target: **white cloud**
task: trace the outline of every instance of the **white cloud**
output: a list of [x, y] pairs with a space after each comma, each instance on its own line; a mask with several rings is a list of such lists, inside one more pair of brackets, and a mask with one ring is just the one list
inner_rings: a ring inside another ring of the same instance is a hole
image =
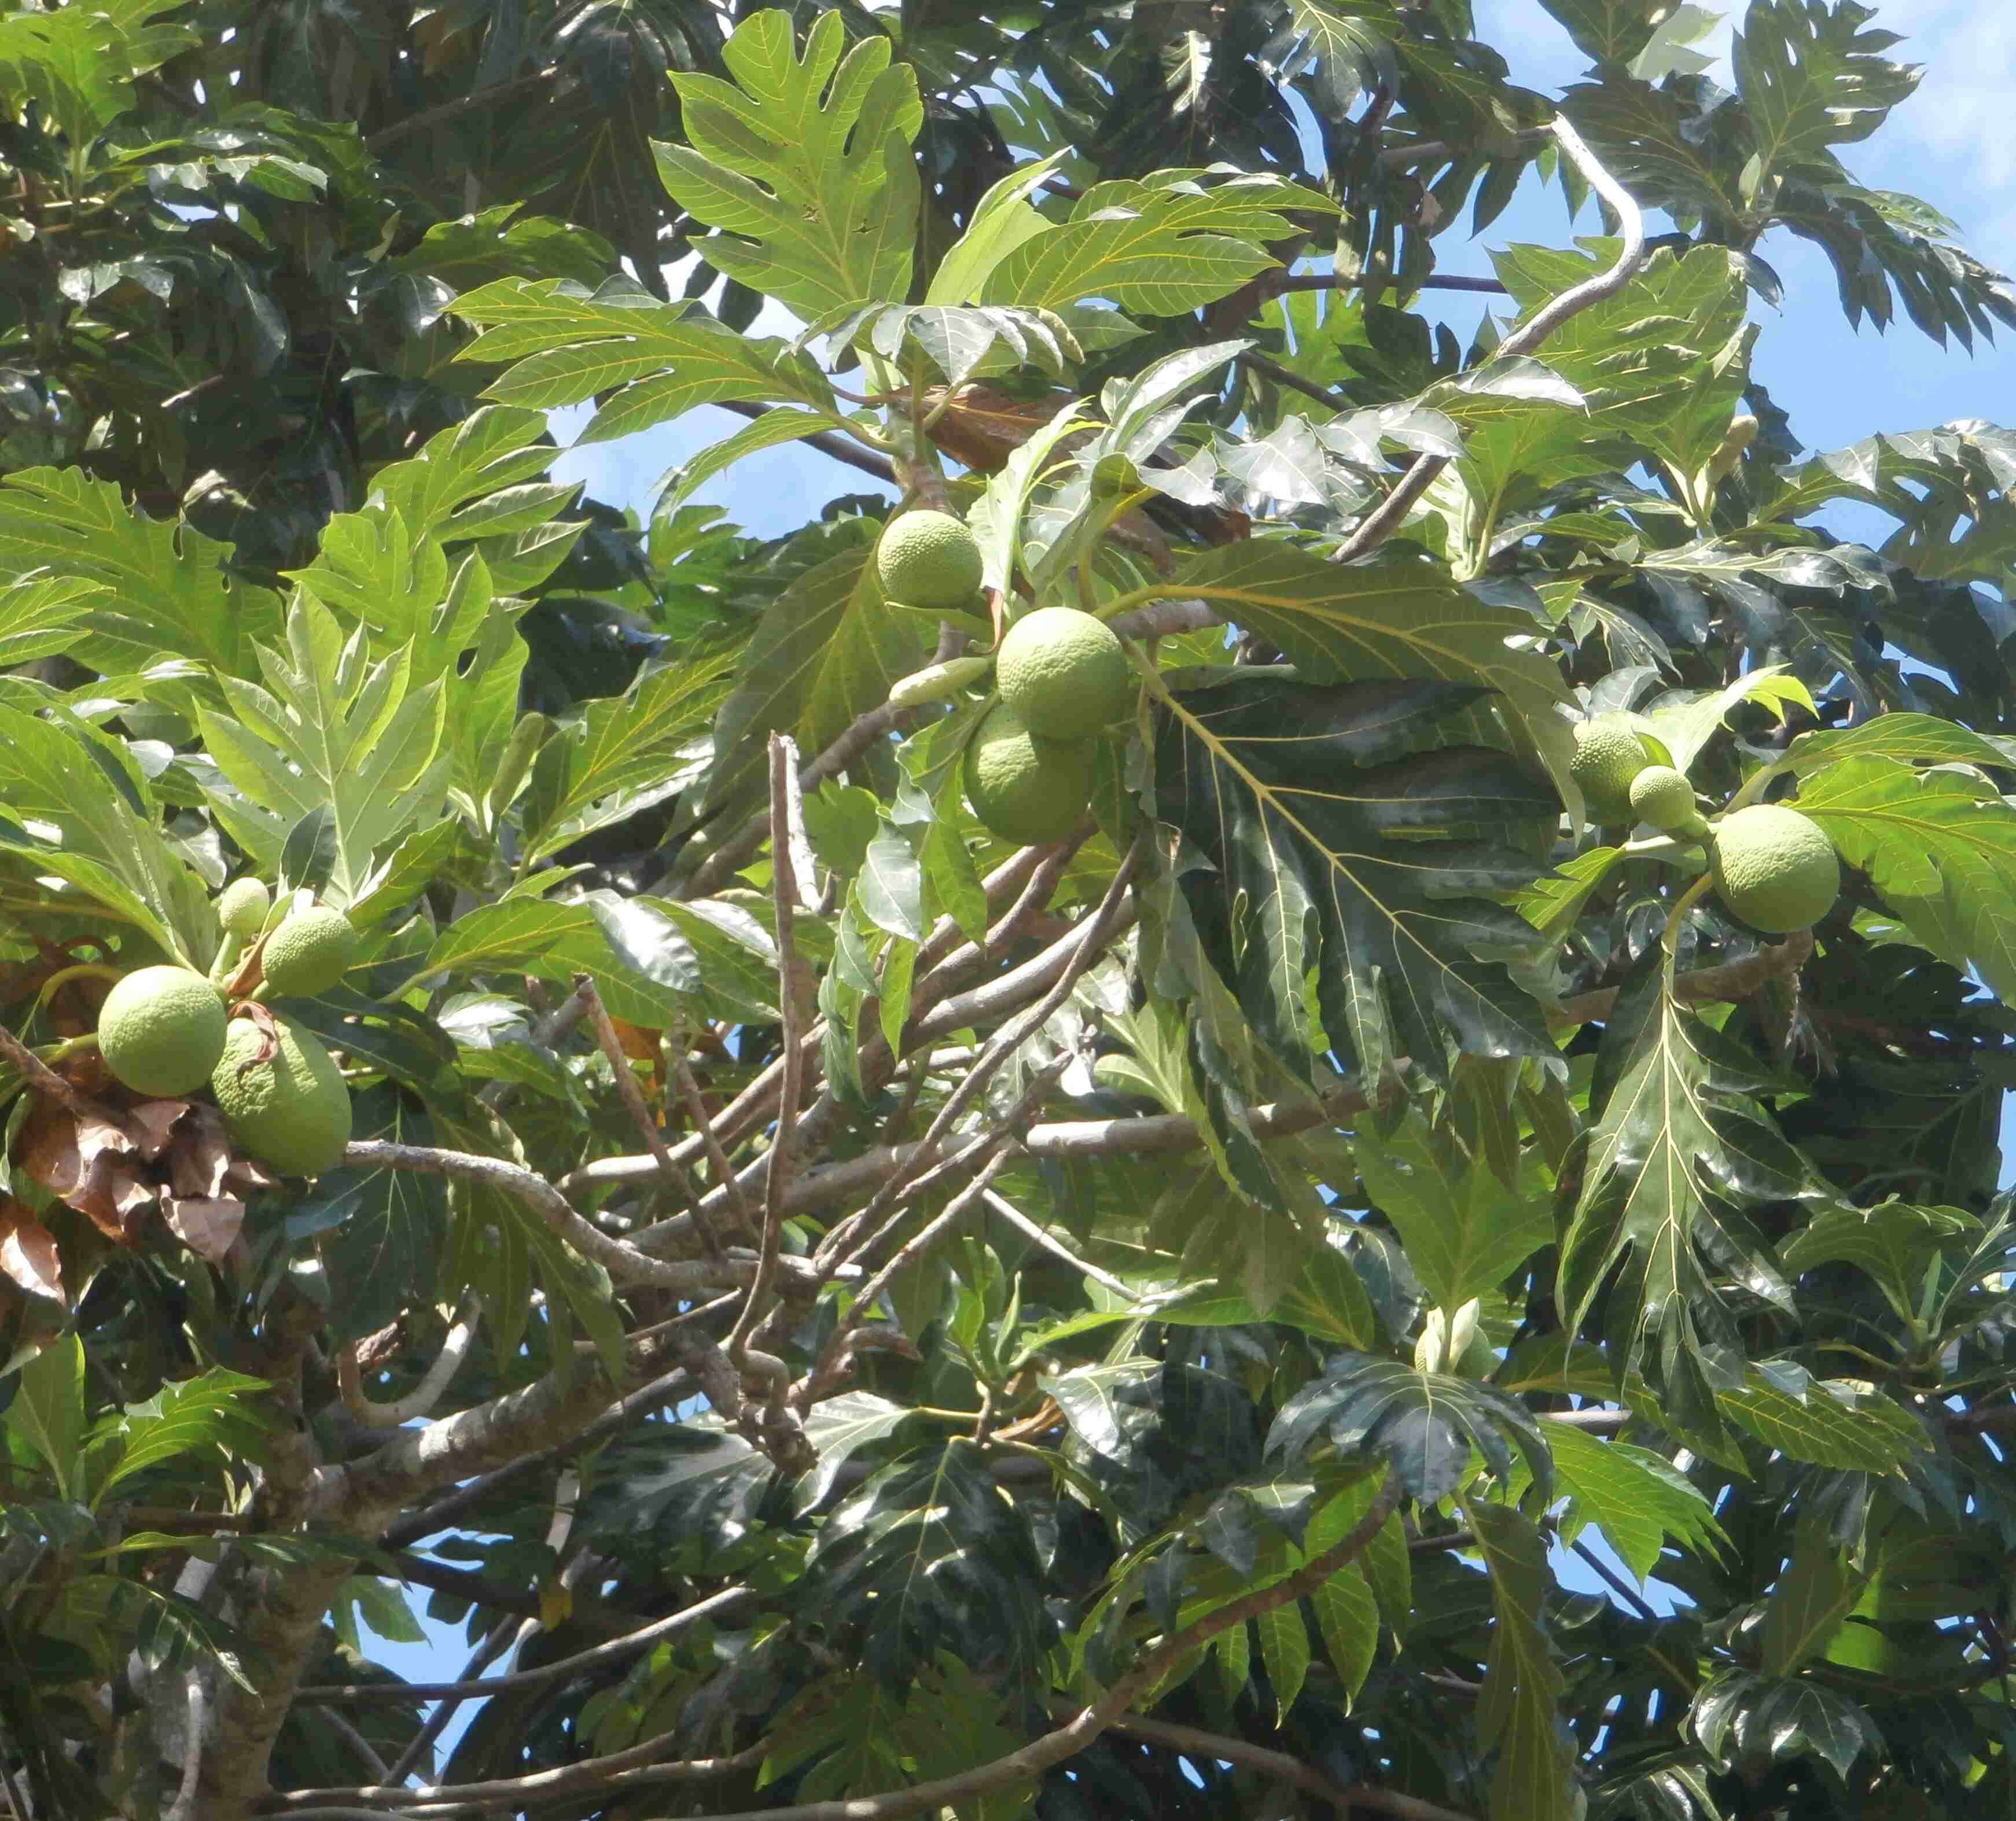
[[1919, 195], [1954, 220], [1970, 252], [2004, 272], [2016, 269], [2016, 133], [2011, 130], [2011, 96], [2016, 95], [2016, 14], [2003, 0], [1881, 0], [1874, 23], [1904, 35], [1889, 55], [1924, 67], [1921, 85], [1866, 144], [1842, 148], [1842, 161], [1867, 184]]

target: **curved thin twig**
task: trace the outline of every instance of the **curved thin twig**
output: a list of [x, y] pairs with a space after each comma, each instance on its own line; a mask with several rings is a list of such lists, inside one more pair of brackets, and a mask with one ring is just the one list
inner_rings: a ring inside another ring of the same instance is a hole
[[470, 1351], [479, 1327], [479, 1311], [466, 1303], [467, 1311], [450, 1330], [440, 1352], [429, 1366], [418, 1384], [403, 1397], [383, 1403], [373, 1401], [362, 1387], [356, 1341], [339, 1344], [336, 1360], [339, 1391], [348, 1413], [366, 1429], [392, 1430], [430, 1416]]
[[186, 1686], [186, 1711], [182, 1772], [178, 1792], [164, 1816], [164, 1821], [194, 1821], [202, 1763], [207, 1701], [201, 1672], [192, 1668]]
[[[1492, 358], [1501, 359], [1532, 354], [1560, 326], [1580, 311], [1622, 291], [1641, 268], [1646, 255], [1643, 217], [1637, 204], [1601, 164], [1565, 118], [1557, 117], [1550, 128], [1563, 151], [1593, 189], [1618, 214], [1623, 240], [1618, 257], [1608, 270], [1559, 294], [1500, 344]], [[1419, 454], [1382, 503], [1367, 516], [1331, 556], [1334, 562], [1348, 563], [1364, 556], [1395, 533], [1444, 467], [1448, 457]]]
[[350, 1683], [302, 1686], [297, 1699], [329, 1707], [376, 1704], [463, 1698], [536, 1688], [628, 1659], [701, 1621], [733, 1616], [757, 1604], [761, 1596], [751, 1588], [739, 1585], [725, 1589], [691, 1606], [628, 1633], [546, 1664], [492, 1677], [438, 1683]]
[[1406, 1821], [1472, 1821], [1467, 1816], [1402, 1792], [1372, 1785], [1341, 1786], [1301, 1760], [1240, 1738], [1130, 1714], [1114, 1722], [1110, 1730], [1149, 1743], [1167, 1746], [1195, 1758], [1244, 1764], [1319, 1797], [1347, 1817], [1355, 1808], [1389, 1814]]

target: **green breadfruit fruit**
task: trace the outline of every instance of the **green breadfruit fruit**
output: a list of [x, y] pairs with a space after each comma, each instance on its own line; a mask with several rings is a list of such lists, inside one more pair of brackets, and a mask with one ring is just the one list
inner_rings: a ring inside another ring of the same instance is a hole
[[225, 931], [243, 941], [250, 941], [261, 929], [272, 906], [272, 893], [262, 881], [249, 876], [239, 879], [226, 887], [218, 898], [216, 908]]
[[100, 1008], [96, 1031], [100, 1052], [114, 1077], [136, 1093], [157, 1097], [179, 1096], [202, 1086], [224, 1050], [226, 1040], [226, 1006], [215, 988], [201, 975], [181, 966], [157, 965], [140, 969], [116, 982]]
[[1625, 715], [1608, 713], [1576, 725], [1575, 730], [1575, 748], [1570, 767], [1571, 776], [1582, 791], [1593, 817], [1602, 822], [1626, 821], [1633, 814], [1629, 794], [1633, 781], [1649, 761], [1643, 740]]
[[1684, 832], [1706, 826], [1697, 807], [1693, 788], [1683, 774], [1672, 767], [1651, 764], [1639, 772], [1628, 790], [1629, 809], [1638, 819], [1665, 833]]
[[210, 1074], [212, 1091], [237, 1147], [283, 1174], [315, 1176], [339, 1163], [352, 1133], [352, 1110], [349, 1093], [333, 1056], [314, 1035], [291, 1019], [275, 1019], [275, 1053], [261, 1061], [264, 1035], [257, 1020], [243, 1018], [231, 1021], [221, 1058]]
[[326, 906], [315, 906], [290, 914], [268, 939], [262, 955], [265, 980], [274, 996], [311, 997], [329, 990], [339, 982], [355, 958], [358, 942], [355, 929], [341, 912]]
[[1118, 638], [1101, 621], [1080, 610], [1062, 606], [1039, 609], [1017, 621], [1004, 635], [997, 660], [997, 685], [1002, 700], [1037, 735], [1058, 739], [1089, 737], [1128, 713], [1136, 698], [1137, 682]]
[[1809, 927], [1831, 909], [1840, 890], [1840, 865], [1836, 852], [1820, 826], [1798, 811], [1781, 804], [1747, 806], [1732, 813], [1715, 827], [1712, 843], [1712, 868], [1715, 890], [1728, 909], [1751, 927], [1768, 934], [1784, 935]]
[[885, 529], [877, 548], [877, 574], [884, 594], [891, 599], [915, 607], [951, 611], [967, 610], [984, 580], [983, 560], [978, 543], [963, 521], [945, 513], [927, 509], [909, 511], [891, 521]]
[[1061, 840], [1075, 830], [1089, 805], [1093, 778], [1093, 742], [1053, 740], [1032, 734], [1011, 707], [997, 704], [984, 718], [964, 754], [963, 776], [967, 795], [982, 824], [999, 837], [1029, 846]]

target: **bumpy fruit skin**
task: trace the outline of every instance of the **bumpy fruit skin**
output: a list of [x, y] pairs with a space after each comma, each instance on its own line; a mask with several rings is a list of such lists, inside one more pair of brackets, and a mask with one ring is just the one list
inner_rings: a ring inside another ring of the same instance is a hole
[[909, 511], [892, 521], [884, 531], [877, 551], [877, 573], [885, 596], [909, 606], [951, 610], [965, 609], [983, 583], [983, 560], [977, 542], [963, 520], [942, 512], [927, 509]]
[[1715, 830], [1712, 847], [1712, 873], [1715, 889], [1726, 906], [1743, 921], [1767, 934], [1787, 934], [1809, 927], [1827, 912], [1839, 894], [1840, 868], [1838, 856], [1823, 830], [1812, 819], [1787, 805], [1748, 806], [1729, 815]]
[[1570, 767], [1571, 775], [1581, 789], [1591, 813], [1599, 822], [1624, 822], [1633, 814], [1629, 794], [1632, 782], [1649, 761], [1642, 740], [1626, 718], [1621, 714], [1603, 714], [1578, 725], [1575, 729], [1575, 750]]
[[1672, 767], [1654, 765], [1645, 766], [1633, 781], [1629, 791], [1629, 808], [1640, 819], [1662, 831], [1672, 832], [1687, 829], [1700, 819], [1692, 787], [1683, 774]]
[[1093, 742], [1055, 740], [1032, 734], [1011, 707], [997, 704], [983, 719], [964, 755], [963, 777], [967, 794], [981, 822], [999, 837], [1029, 846], [1064, 839], [1077, 826], [1090, 801], [1095, 746]]
[[140, 969], [116, 982], [100, 1009], [97, 1028], [99, 1051], [114, 1077], [137, 1094], [163, 1097], [182, 1096], [202, 1085], [225, 1048], [227, 1011], [216, 988], [201, 975], [179, 966], [160, 965]]
[[285, 1175], [317, 1175], [339, 1162], [352, 1133], [352, 1110], [349, 1095], [334, 1060], [315, 1035], [290, 1019], [275, 1020], [276, 1053], [265, 1061], [255, 1061], [261, 1045], [261, 1033], [253, 1020], [236, 1019], [229, 1027], [223, 1053], [211, 1074], [212, 1092], [238, 1148]]
[[358, 941], [353, 927], [340, 912], [328, 906], [315, 906], [290, 914], [268, 939], [262, 956], [265, 982], [275, 997], [312, 996], [329, 990], [340, 981], [355, 956]]
[[1090, 736], [1126, 714], [1133, 704], [1136, 682], [1118, 638], [1100, 621], [1082, 610], [1062, 606], [1039, 609], [1015, 622], [1003, 638], [996, 662], [997, 686], [1001, 698], [1035, 734], [1059, 739]]
[[217, 909], [225, 931], [243, 941], [250, 940], [262, 927], [272, 905], [270, 891], [261, 880], [246, 876], [232, 882], [224, 889], [217, 902]]

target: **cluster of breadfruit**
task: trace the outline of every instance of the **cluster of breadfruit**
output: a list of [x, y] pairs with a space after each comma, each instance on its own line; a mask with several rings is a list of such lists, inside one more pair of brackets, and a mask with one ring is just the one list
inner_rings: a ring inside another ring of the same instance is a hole
[[1654, 759], [1628, 715], [1606, 713], [1578, 725], [1571, 772], [1596, 820], [1606, 822], [1643, 822], [1665, 833], [1700, 841], [1708, 850], [1714, 887], [1724, 905], [1742, 921], [1766, 934], [1786, 934], [1809, 927], [1831, 909], [1840, 892], [1839, 859], [1823, 829], [1798, 809], [1780, 804], [1749, 805], [1714, 818], [1701, 814], [1691, 784], [1680, 772]]
[[353, 1114], [348, 1091], [330, 1051], [299, 1021], [267, 1009], [264, 999], [314, 997], [336, 987], [356, 955], [357, 934], [342, 911], [300, 898], [275, 916], [272, 894], [261, 880], [245, 877], [225, 887], [217, 904], [225, 934], [211, 976], [172, 963], [142, 966], [117, 980], [101, 1005], [95, 1031], [106, 1067], [124, 1087], [146, 1098], [181, 1098], [207, 1086], [239, 1150], [283, 1174], [313, 1176], [335, 1165], [351, 1139]]
[[[967, 796], [982, 825], [1000, 838], [1028, 845], [1061, 840], [1073, 832], [1087, 811], [1093, 788], [1098, 737], [1133, 710], [1137, 682], [1120, 640], [1100, 619], [1076, 607], [1047, 605], [1025, 614], [1009, 627], [992, 654], [951, 660], [902, 678], [891, 689], [890, 700], [898, 706], [917, 706], [976, 687], [992, 672], [993, 699], [963, 755]], [[951, 617], [973, 614], [981, 596], [984, 568], [979, 545], [964, 522], [947, 513], [920, 509], [892, 520], [877, 548], [877, 572], [884, 596], [897, 604]]]

